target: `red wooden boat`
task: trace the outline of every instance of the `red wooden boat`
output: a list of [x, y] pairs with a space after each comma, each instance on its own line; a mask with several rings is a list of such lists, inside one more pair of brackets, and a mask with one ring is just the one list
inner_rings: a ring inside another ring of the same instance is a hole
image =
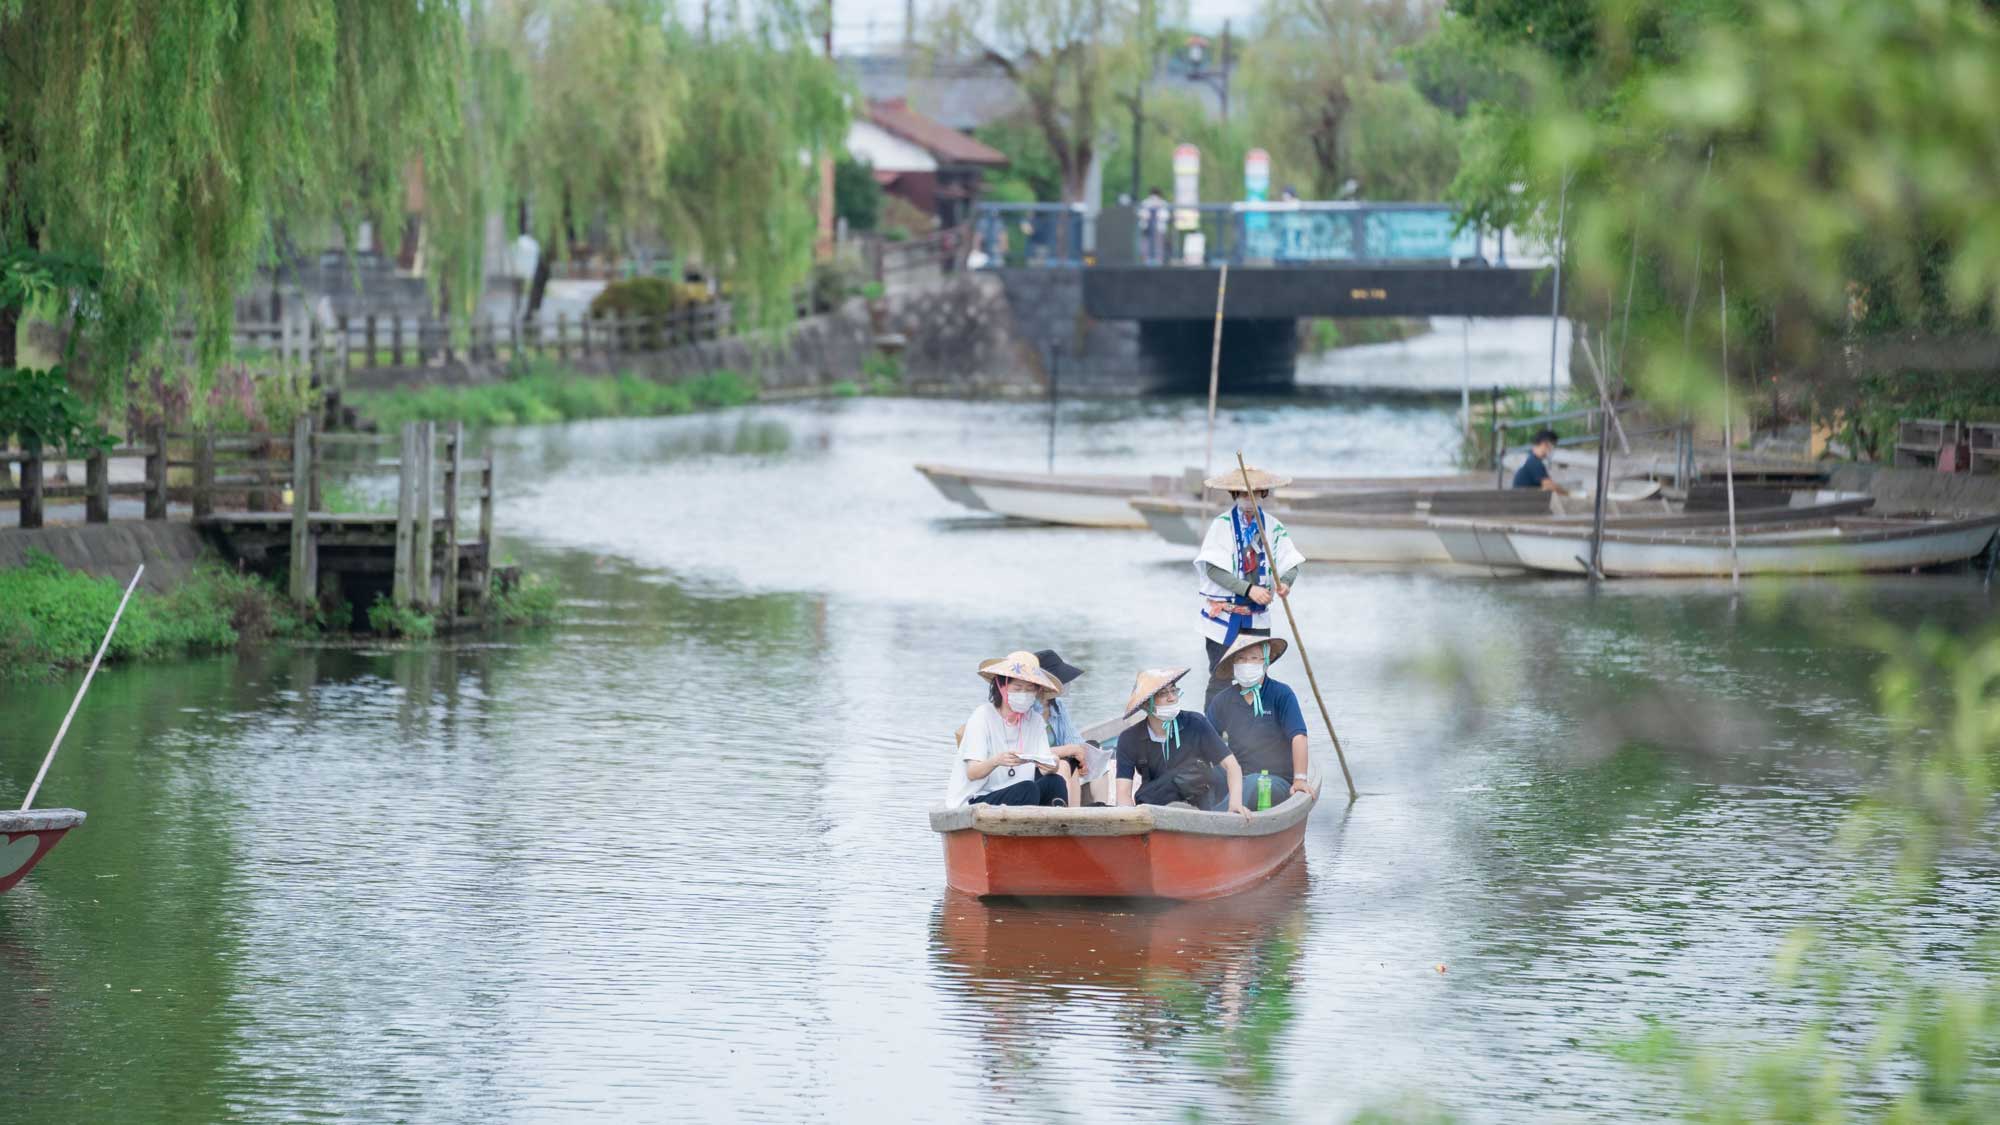
[[1204, 812], [1180, 805], [1103, 808], [1016, 807], [973, 805], [934, 809], [930, 815], [931, 827], [942, 836], [949, 887], [980, 896], [1150, 897], [1183, 900], [1211, 899], [1242, 891], [1265, 880], [1299, 850], [1315, 798], [1301, 792], [1272, 809], [1247, 816], [1223, 812]]
[[0, 893], [4, 893], [26, 876], [69, 830], [82, 822], [87, 814], [74, 809], [47, 808], [25, 811], [0, 811]]

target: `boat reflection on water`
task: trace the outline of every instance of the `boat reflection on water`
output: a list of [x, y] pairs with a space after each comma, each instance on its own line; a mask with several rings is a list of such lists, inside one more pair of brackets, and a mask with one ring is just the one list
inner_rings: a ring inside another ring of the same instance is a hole
[[1217, 1081], [1230, 1092], [1259, 1093], [1272, 1087], [1282, 1032], [1292, 1023], [1296, 965], [1306, 926], [1307, 862], [1302, 852], [1256, 888], [1221, 899], [1171, 904], [1140, 900], [983, 898], [948, 890], [934, 914], [932, 952], [947, 990], [966, 1003], [961, 1012], [999, 1057], [1046, 1056], [1040, 1049], [1085, 1025], [1116, 1027], [1136, 1060], [1158, 1060], [1180, 1054], [1183, 1071], [1201, 1074], [1209, 1094], [1193, 1093], [1196, 1105], [1214, 1093]]

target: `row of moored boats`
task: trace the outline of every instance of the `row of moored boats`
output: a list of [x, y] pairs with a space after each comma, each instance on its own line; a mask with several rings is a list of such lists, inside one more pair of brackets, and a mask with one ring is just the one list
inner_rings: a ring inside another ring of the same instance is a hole
[[[1728, 489], [1713, 482], [1679, 490], [1639, 478], [1614, 481], [1606, 495], [1600, 569], [1605, 576], [1700, 576], [1898, 571], [1960, 563], [1983, 552], [2000, 526], [2000, 514], [1879, 514], [1869, 494], [1827, 490], [1815, 470], [1801, 469], [1758, 473], [1754, 483], [1737, 482], [1733, 518]], [[1595, 532], [1595, 506], [1590, 497], [1494, 486], [1494, 476], [1484, 473], [1426, 477], [1305, 477], [1274, 493], [1269, 503], [1308, 560], [1329, 562], [1395, 564], [1466, 564], [1497, 571], [1585, 574]], [[1228, 496], [1205, 493], [1195, 469], [1178, 476], [1021, 473], [924, 464], [916, 467], [944, 496], [968, 508], [1026, 521], [1074, 526], [1150, 529], [1170, 542], [1193, 547]]]

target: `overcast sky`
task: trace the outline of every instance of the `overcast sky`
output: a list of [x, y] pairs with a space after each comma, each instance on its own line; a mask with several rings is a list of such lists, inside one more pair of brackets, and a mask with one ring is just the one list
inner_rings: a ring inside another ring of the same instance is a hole
[[[835, 13], [835, 53], [863, 52], [871, 43], [888, 49], [901, 41], [905, 16], [905, 0], [833, 0]], [[1218, 30], [1226, 17], [1240, 25], [1247, 25], [1259, 5], [1253, 0], [1188, 0], [1189, 24], [1197, 29]], [[918, 17], [922, 20], [936, 0], [918, 0]]]

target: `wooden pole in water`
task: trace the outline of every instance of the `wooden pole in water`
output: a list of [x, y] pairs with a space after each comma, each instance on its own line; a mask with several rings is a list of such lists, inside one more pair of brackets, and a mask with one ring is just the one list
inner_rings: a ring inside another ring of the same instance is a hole
[[142, 563], [130, 581], [88, 669], [87, 673], [23, 802], [19, 811], [27, 811], [31, 806], [101, 661], [123, 613], [144, 571]]
[[1219, 275], [1211, 359], [1211, 375], [1209, 383], [1207, 411], [1207, 441], [1204, 464], [1205, 478], [1212, 470], [1213, 440], [1217, 409], [1217, 399], [1219, 383], [1219, 361], [1220, 343], [1222, 336], [1228, 265], [1225, 260], [1221, 266]]
[[1723, 428], [1725, 460], [1725, 481], [1728, 511], [1732, 588], [1740, 587], [1740, 574], [1733, 476], [1733, 441], [1731, 417], [1730, 384], [1727, 359], [1726, 262], [1718, 256], [1720, 322], [1721, 326], [1721, 357], [1724, 413]]
[[[1294, 645], [1298, 648], [1300, 659], [1334, 746], [1351, 801], [1358, 797], [1340, 742], [1316, 680], [1292, 611], [1289, 605], [1289, 595], [1279, 594], [1291, 631]], [[1271, 569], [1274, 592], [1279, 581], [1275, 556], [1271, 548], [1268, 525], [1258, 504], [1258, 523], [1266, 560]], [[1245, 489], [1254, 499], [1256, 492], [1251, 483], [1242, 453], [1238, 450], [1237, 458]]]

